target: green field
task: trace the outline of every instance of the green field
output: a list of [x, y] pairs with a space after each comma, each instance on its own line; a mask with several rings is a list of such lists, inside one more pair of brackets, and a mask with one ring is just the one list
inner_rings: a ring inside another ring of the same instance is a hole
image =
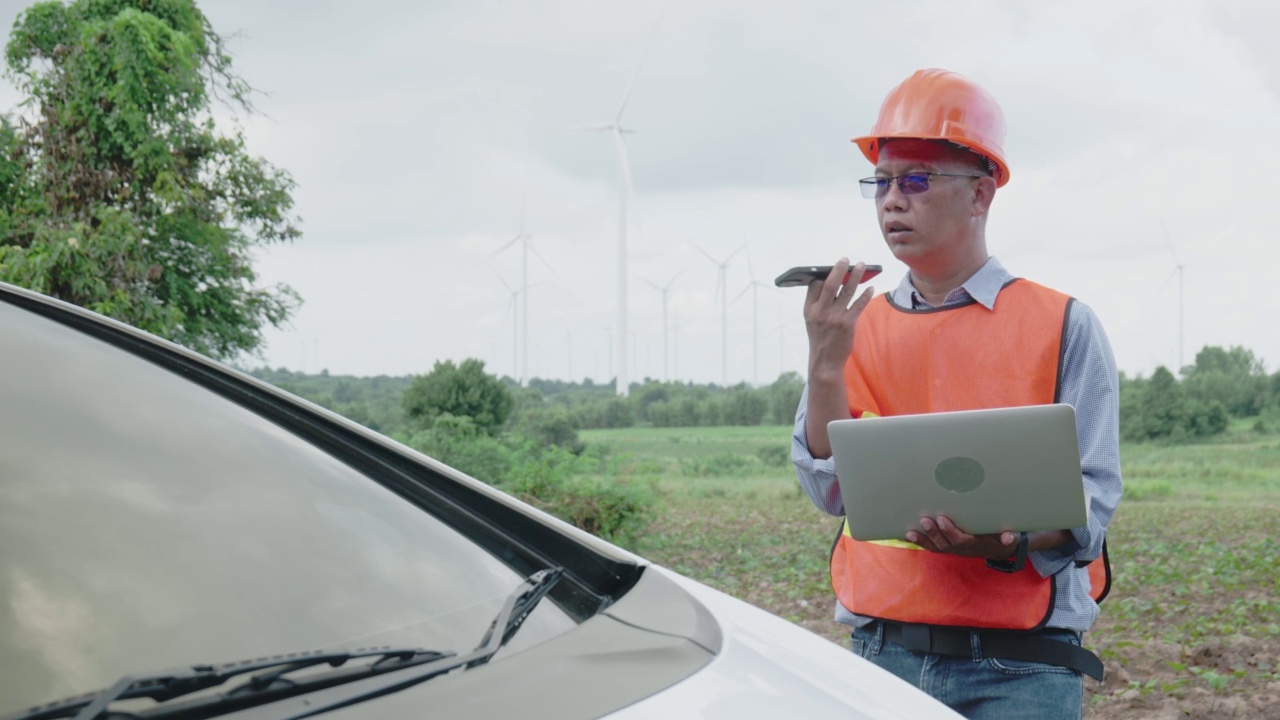
[[[1103, 656], [1109, 670], [1105, 683], [1088, 682], [1091, 718], [1146, 717], [1152, 713], [1182, 717], [1280, 717], [1280, 450], [1280, 436], [1254, 433], [1241, 423], [1215, 442], [1180, 446], [1135, 445], [1121, 447], [1126, 493], [1109, 533], [1115, 578], [1112, 592], [1085, 643]], [[827, 577], [827, 558], [839, 521], [817, 510], [799, 490], [789, 460], [790, 427], [725, 427], [709, 428], [595, 430], [581, 433], [586, 443], [607, 451], [619, 476], [653, 484], [657, 498], [654, 519], [634, 548], [642, 555], [802, 625], [834, 642], [847, 643], [847, 632], [832, 620], [832, 596]]]

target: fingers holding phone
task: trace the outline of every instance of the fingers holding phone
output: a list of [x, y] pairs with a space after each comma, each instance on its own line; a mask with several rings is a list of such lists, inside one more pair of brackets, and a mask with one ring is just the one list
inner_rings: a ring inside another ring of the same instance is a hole
[[[851, 267], [847, 258], [841, 258], [828, 272], [824, 281], [810, 281], [805, 303], [804, 313], [810, 348], [810, 372], [827, 370], [841, 372], [852, 349], [856, 322], [862, 311], [874, 296], [874, 288], [868, 287], [855, 297], [854, 288], [865, 279], [869, 279], [866, 264], [859, 262]], [[878, 273], [878, 268], [871, 276]]]

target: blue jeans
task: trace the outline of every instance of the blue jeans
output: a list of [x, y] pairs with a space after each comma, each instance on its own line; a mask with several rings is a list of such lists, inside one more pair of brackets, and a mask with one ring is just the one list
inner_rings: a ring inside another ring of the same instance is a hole
[[[977, 633], [971, 634], [973, 657], [912, 653], [898, 644], [884, 640], [883, 624], [876, 622], [856, 630], [851, 634], [851, 648], [853, 652], [926, 692], [970, 720], [1080, 720], [1083, 712], [1083, 676], [1075, 671], [1055, 665], [982, 657]], [[1041, 632], [1040, 637], [1080, 644], [1080, 635], [1074, 631], [1053, 629]]]

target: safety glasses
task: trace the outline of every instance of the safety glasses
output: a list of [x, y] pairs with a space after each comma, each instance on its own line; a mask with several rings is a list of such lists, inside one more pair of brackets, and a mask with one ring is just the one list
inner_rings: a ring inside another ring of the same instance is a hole
[[930, 185], [930, 177], [941, 177], [978, 178], [985, 176], [979, 174], [936, 173], [931, 172], [917, 172], [891, 177], [872, 177], [859, 180], [862, 194], [864, 198], [870, 199], [883, 197], [888, 193], [892, 183], [896, 182], [901, 193], [908, 195], [922, 193], [928, 190]]

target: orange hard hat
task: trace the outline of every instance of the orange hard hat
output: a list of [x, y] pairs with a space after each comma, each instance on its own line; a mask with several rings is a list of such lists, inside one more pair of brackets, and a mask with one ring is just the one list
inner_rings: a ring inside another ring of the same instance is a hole
[[987, 159], [998, 187], [1008, 183], [1009, 171], [1004, 156], [1003, 145], [1006, 134], [1004, 114], [993, 96], [977, 84], [957, 73], [938, 69], [924, 69], [916, 72], [892, 90], [885, 99], [876, 123], [869, 134], [852, 139], [871, 163], [877, 163], [880, 149], [884, 141], [896, 138], [939, 140], [961, 146]]

